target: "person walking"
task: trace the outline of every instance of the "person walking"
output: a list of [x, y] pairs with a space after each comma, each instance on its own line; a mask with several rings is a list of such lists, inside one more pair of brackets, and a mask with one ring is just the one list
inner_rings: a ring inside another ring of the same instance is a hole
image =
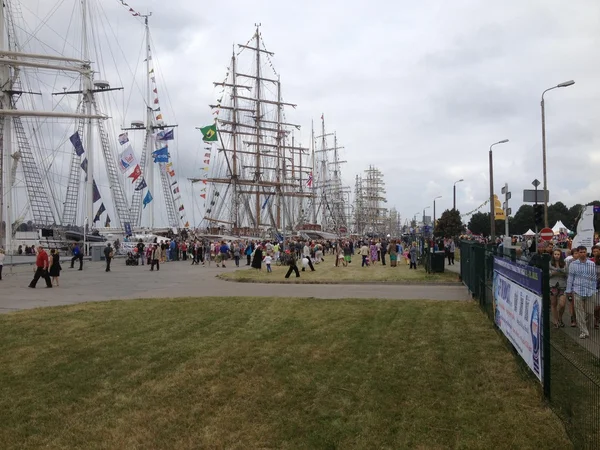
[[150, 271], [151, 271], [155, 270], [154, 269], [155, 264], [158, 272], [160, 267], [160, 262], [162, 254], [162, 248], [158, 244], [154, 244], [154, 246], [151, 252], [150, 261], [151, 259], [151, 266]]
[[388, 242], [384, 240], [384, 241], [381, 242], [380, 248], [381, 262], [384, 267], [386, 264], [385, 256], [388, 251]]
[[79, 269], [77, 270], [82, 270], [83, 264], [83, 253], [80, 248], [78, 243], [76, 243], [72, 251], [73, 256], [71, 260], [71, 262], [70, 269], [74, 268], [74, 264], [78, 259], [79, 263]]
[[[311, 271], [315, 271], [314, 267], [311, 260], [311, 249], [309, 245], [309, 242], [306, 242], [303, 248], [303, 257], [308, 259], [308, 264], [311, 270]], [[303, 266], [302, 271], [304, 271], [305, 270]], [[337, 266], [337, 261], [336, 264]]]
[[110, 266], [113, 255], [113, 250], [110, 243], [107, 243], [107, 245], [104, 250], [104, 252], [106, 263], [106, 272], [110, 272]]
[[289, 256], [288, 259], [289, 263], [289, 267], [288, 271], [285, 276], [286, 279], [289, 278], [292, 272], [295, 272], [297, 278], [300, 277], [300, 273], [297, 266], [297, 258], [294, 252], [289, 252]]
[[369, 253], [369, 249], [365, 242], [364, 242], [359, 251], [359, 253], [362, 257], [362, 262], [361, 267], [367, 266], [368, 268], [369, 264], [368, 257]]
[[52, 248], [50, 255], [49, 268], [49, 275], [51, 278], [53, 286], [55, 283], [58, 288], [59, 286], [59, 282], [60, 272], [62, 268], [60, 264], [60, 257], [59, 252]]
[[0, 282], [2, 279], [2, 273], [3, 265], [5, 258], [5, 254], [4, 249], [0, 248]]
[[142, 239], [139, 239], [139, 240], [136, 246], [137, 248], [137, 253], [138, 257], [141, 261], [141, 264], [143, 267], [144, 263], [144, 250], [145, 246]]
[[52, 288], [52, 285], [50, 277], [48, 273], [49, 264], [49, 260], [48, 255], [44, 250], [42, 246], [39, 246], [35, 265], [35, 271], [33, 280], [30, 282], [29, 287], [32, 288], [36, 288], [37, 283], [40, 278], [44, 278], [47, 288]]
[[409, 269], [417, 269], [417, 252], [416, 243], [413, 243], [409, 251], [410, 262], [410, 266]]
[[589, 338], [589, 332], [587, 324], [588, 315], [593, 317], [594, 311], [594, 301], [596, 290], [597, 279], [595, 263], [587, 258], [587, 248], [584, 246], [577, 247], [579, 258], [571, 262], [568, 269], [568, 277], [567, 281], [566, 294], [574, 298], [577, 324], [581, 330], [580, 339]]

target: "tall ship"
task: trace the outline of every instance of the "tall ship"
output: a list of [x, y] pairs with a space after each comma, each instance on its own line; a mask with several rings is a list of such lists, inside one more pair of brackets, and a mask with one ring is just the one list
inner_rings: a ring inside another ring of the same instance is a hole
[[311, 130], [310, 144], [306, 146], [298, 139], [300, 126], [288, 118], [288, 111], [296, 109], [296, 104], [287, 101], [284, 95], [281, 78], [273, 63], [274, 53], [266, 48], [259, 24], [246, 44], [239, 44], [234, 49], [224, 79], [213, 83], [218, 91], [216, 103], [209, 105], [215, 120], [215, 135], [207, 140], [210, 144], [205, 150], [205, 165], [200, 176], [190, 181], [200, 184], [200, 195], [204, 201], [204, 212], [200, 225], [208, 230], [230, 233], [234, 236], [280, 238], [286, 235], [307, 232], [322, 232], [317, 236], [334, 238], [349, 232], [350, 189], [342, 183], [340, 154], [336, 135], [326, 133], [323, 114], [321, 118], [321, 130], [317, 135]]
[[265, 47], [259, 24], [249, 42], [235, 46], [224, 79], [213, 83], [219, 92], [216, 103], [209, 105], [215, 118], [216, 140], [205, 150], [206, 173], [191, 181], [203, 185], [204, 213], [200, 226], [231, 233], [236, 236], [280, 238], [295, 231], [298, 226], [309, 220], [309, 211], [317, 194], [313, 180], [314, 149], [303, 145], [297, 138], [300, 125], [292, 123], [288, 118], [288, 110], [296, 108], [296, 104], [286, 101], [283, 92], [281, 78], [273, 63], [274, 54]]
[[[174, 124], [168, 123], [169, 105], [161, 104], [159, 68], [153, 49], [149, 24], [151, 13], [142, 14], [123, 2], [110, 10], [110, 20], [102, 0], [69, 0], [44, 2], [35, 13], [25, 1], [6, 0], [0, 4], [0, 76], [3, 80], [0, 95], [0, 174], [0, 224], [3, 224], [1, 245], [12, 250], [42, 234], [46, 243], [60, 246], [73, 241], [101, 242], [114, 236], [122, 237], [146, 230], [182, 228], [189, 224], [181, 198], [174, 164], [177, 154]], [[129, 40], [139, 40], [142, 53], [125, 55], [114, 27], [120, 22], [127, 24]], [[57, 17], [70, 17], [67, 29], [58, 34], [51, 20]], [[113, 86], [102, 75], [117, 79], [126, 86]]]

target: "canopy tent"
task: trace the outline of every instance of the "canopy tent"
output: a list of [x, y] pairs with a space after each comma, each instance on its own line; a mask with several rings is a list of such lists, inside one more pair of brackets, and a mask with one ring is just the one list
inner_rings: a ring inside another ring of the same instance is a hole
[[552, 228], [554, 235], [557, 235], [561, 233], [561, 232], [570, 233], [571, 231], [563, 224], [561, 220], [558, 220], [554, 226]]
[[524, 232], [523, 236], [535, 236], [535, 232], [530, 229], [525, 233]]

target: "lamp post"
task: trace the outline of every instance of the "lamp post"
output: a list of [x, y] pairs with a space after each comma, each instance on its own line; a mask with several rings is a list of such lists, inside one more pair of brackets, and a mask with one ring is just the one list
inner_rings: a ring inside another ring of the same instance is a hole
[[456, 184], [465, 180], [463, 179], [461, 179], [455, 182], [454, 181], [453, 192], [453, 210], [456, 210]]
[[490, 234], [492, 244], [495, 242], [495, 206], [494, 201], [493, 178], [493, 157], [492, 150], [493, 146], [509, 142], [508, 138], [490, 145], [489, 154], [489, 166], [490, 188], [490, 221], [491, 232]]
[[425, 225], [425, 210], [430, 208], [430, 206], [427, 206], [423, 208], [422, 217], [423, 225]]
[[436, 219], [436, 200], [442, 198], [442, 196], [438, 196], [433, 199], [433, 227], [435, 227]]
[[544, 200], [544, 226], [548, 228], [548, 200], [546, 195], [547, 189], [547, 176], [546, 153], [546, 145], [545, 122], [545, 107], [544, 94], [549, 91], [554, 89], [571, 86], [575, 84], [575, 80], [569, 80], [547, 89], [542, 93], [541, 100], [542, 131], [542, 140], [543, 162], [543, 186], [544, 194], [543, 192]]

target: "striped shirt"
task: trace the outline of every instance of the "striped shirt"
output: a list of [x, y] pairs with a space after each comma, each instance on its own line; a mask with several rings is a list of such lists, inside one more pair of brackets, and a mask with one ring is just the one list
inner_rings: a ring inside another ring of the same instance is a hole
[[585, 261], [577, 260], [571, 262], [568, 267], [568, 276], [566, 292], [571, 293], [573, 292], [579, 296], [586, 297], [594, 295], [596, 291], [596, 286], [597, 280], [595, 263], [589, 259]]

